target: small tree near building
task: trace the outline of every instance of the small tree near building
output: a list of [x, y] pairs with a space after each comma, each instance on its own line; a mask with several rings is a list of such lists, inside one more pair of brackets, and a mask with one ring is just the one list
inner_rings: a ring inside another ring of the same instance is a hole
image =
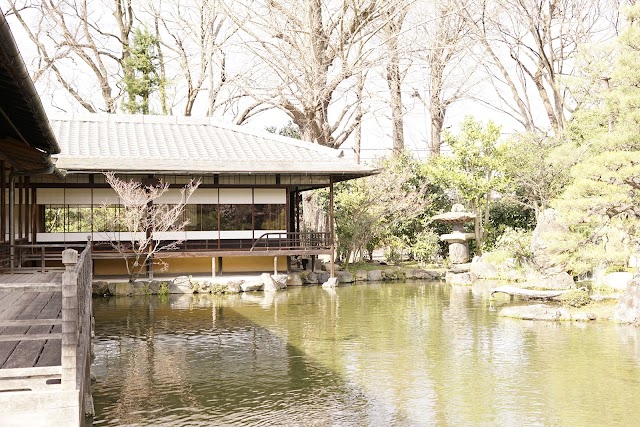
[[[169, 184], [159, 181], [154, 185], [145, 185], [134, 180], [126, 181], [120, 180], [112, 171], [105, 174], [107, 183], [114, 189], [120, 200], [121, 208], [118, 215], [108, 217], [106, 232], [110, 244], [121, 256], [125, 261], [130, 282], [134, 281], [149, 267], [155, 265], [159, 266], [158, 271], [165, 271], [168, 265], [154, 256], [160, 252], [177, 249], [182, 240], [163, 240], [157, 239], [158, 233], [177, 232], [183, 232], [188, 222], [182, 217], [185, 207], [190, 197], [201, 182], [192, 180], [180, 190], [181, 194], [180, 202], [172, 205], [156, 203], [159, 198], [169, 190]], [[122, 232], [128, 233], [128, 239], [121, 239]], [[101, 208], [106, 211], [109, 207], [105, 204]]]
[[506, 147], [498, 143], [500, 136], [500, 127], [490, 121], [485, 125], [469, 116], [461, 123], [461, 130], [460, 134], [445, 133], [445, 139], [451, 150], [451, 155], [435, 157], [428, 165], [430, 178], [437, 184], [454, 192], [469, 205], [466, 207], [476, 214], [474, 229], [476, 244], [481, 250], [484, 234], [484, 225], [490, 221], [491, 196], [493, 192], [502, 192], [506, 187], [507, 181], [504, 175], [504, 160]]

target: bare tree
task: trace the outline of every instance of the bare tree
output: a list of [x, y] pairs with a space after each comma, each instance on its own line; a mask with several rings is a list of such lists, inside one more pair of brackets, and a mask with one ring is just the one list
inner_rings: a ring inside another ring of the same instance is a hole
[[192, 115], [194, 106], [200, 93], [209, 90], [209, 112], [215, 110], [222, 87], [226, 80], [224, 45], [233, 34], [228, 25], [225, 25], [225, 17], [220, 12], [217, 0], [196, 0], [189, 2], [169, 0], [162, 2], [153, 1], [148, 4], [147, 11], [153, 18], [161, 44], [167, 53], [165, 62], [175, 62], [178, 66], [176, 83], [179, 87], [179, 103], [184, 103], [183, 113], [186, 117]]
[[[574, 73], [573, 61], [580, 45], [606, 34], [611, 28], [611, 20], [606, 17], [618, 12], [610, 10], [610, 0], [490, 0], [474, 1], [458, 0], [460, 11], [476, 40], [482, 45], [487, 59], [487, 70], [504, 111], [520, 122], [527, 132], [542, 131], [550, 128], [553, 133], [562, 134], [567, 119], [573, 112], [575, 107], [563, 78]], [[535, 112], [541, 106], [546, 114], [546, 123], [540, 123], [535, 116]]]
[[401, 57], [400, 39], [403, 25], [409, 9], [408, 5], [399, 3], [396, 7], [392, 7], [387, 10], [386, 22], [383, 27], [385, 42], [387, 49], [387, 58], [385, 78], [389, 89], [391, 113], [392, 137], [392, 145], [394, 153], [401, 153], [404, 149], [404, 129], [402, 93], [402, 82], [403, 78], [400, 65]]
[[362, 71], [357, 74], [356, 96], [357, 102], [355, 108], [355, 122], [358, 124], [354, 131], [353, 147], [355, 160], [358, 165], [361, 161], [362, 124], [362, 122], [365, 112], [363, 106], [363, 94], [366, 77], [365, 73]]
[[455, 4], [449, 0], [438, 0], [427, 6], [424, 24], [419, 28], [425, 35], [426, 43], [418, 53], [426, 63], [428, 75], [428, 93], [426, 97], [426, 102], [429, 113], [429, 127], [428, 148], [431, 156], [439, 155], [446, 114], [450, 106], [468, 96], [471, 89], [476, 82], [474, 75], [478, 65], [476, 61], [469, 58], [472, 47], [468, 35], [468, 30], [462, 18], [455, 8]]
[[260, 1], [239, 0], [225, 2], [226, 13], [241, 31], [242, 45], [247, 58], [253, 58], [253, 67], [243, 83], [244, 89], [256, 101], [256, 105], [270, 104], [286, 113], [301, 130], [303, 139], [331, 147], [339, 147], [351, 134], [357, 126], [355, 115], [356, 98], [354, 94], [358, 72], [369, 68], [380, 61], [379, 57], [374, 59], [376, 51], [374, 43], [368, 43], [382, 28], [394, 2], [386, 0], [358, 0], [347, 2], [316, 0], [266, 0]]
[[[120, 86], [126, 67], [129, 38], [132, 28], [134, 16], [131, 0], [111, 0], [105, 3], [88, 0], [73, 1], [69, 0], [56, 1], [46, 0], [35, 2], [19, 0], [5, 0], [9, 7], [7, 12], [19, 22], [38, 52], [38, 58], [33, 78], [36, 82], [48, 75], [52, 75], [70, 96], [85, 109], [90, 112], [104, 111], [110, 113], [116, 112], [118, 100], [122, 92]], [[100, 97], [94, 97], [95, 87], [99, 88]], [[110, 15], [115, 19], [105, 23]]]
[[[464, 20], [457, 9], [457, 0], [419, 0], [413, 3], [410, 11], [405, 18], [403, 39], [406, 46], [399, 49], [407, 64], [407, 68], [404, 72], [405, 85], [411, 88], [409, 99], [417, 99], [425, 110], [427, 131], [426, 141], [429, 155], [436, 156], [440, 154], [441, 139], [447, 112], [452, 105], [464, 99], [472, 99], [481, 84], [482, 76], [478, 73], [479, 63], [474, 56], [474, 44]], [[411, 108], [409, 102], [405, 101], [405, 109]]]
[[[132, 282], [150, 266], [159, 265], [161, 270], [166, 269], [167, 265], [161, 260], [154, 258], [159, 252], [177, 249], [181, 241], [165, 241], [158, 239], [157, 233], [174, 232], [183, 231], [188, 222], [181, 218], [188, 200], [201, 183], [192, 179], [181, 191], [181, 201], [175, 205], [155, 204], [156, 200], [169, 190], [169, 184], [159, 181], [157, 185], [145, 185], [134, 180], [126, 181], [121, 180], [113, 172], [109, 172], [104, 174], [107, 182], [118, 195], [122, 208], [118, 216], [107, 216], [107, 235], [110, 245], [124, 258], [130, 282]], [[129, 239], [121, 241], [119, 231], [129, 232]], [[108, 209], [109, 205], [103, 205], [103, 209]]]

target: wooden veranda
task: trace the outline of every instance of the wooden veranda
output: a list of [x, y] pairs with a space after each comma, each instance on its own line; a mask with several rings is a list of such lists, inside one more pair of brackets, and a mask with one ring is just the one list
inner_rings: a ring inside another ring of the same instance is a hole
[[70, 248], [62, 253], [61, 261], [65, 266], [64, 272], [33, 272], [0, 274], [0, 409], [0, 425], [5, 426], [78, 426], [84, 424], [85, 413], [92, 413], [93, 407], [90, 388], [89, 368], [91, 359], [91, 247], [89, 243], [81, 254]]

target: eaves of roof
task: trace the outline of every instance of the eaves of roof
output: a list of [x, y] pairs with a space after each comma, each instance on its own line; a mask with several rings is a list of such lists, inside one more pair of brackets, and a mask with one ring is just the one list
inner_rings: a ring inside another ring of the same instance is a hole
[[0, 113], [5, 121], [11, 122], [12, 132], [19, 135], [10, 135], [25, 142], [32, 147], [41, 151], [45, 154], [58, 154], [60, 150], [50, 126], [39, 96], [26, 68], [3, 12], [0, 10]]

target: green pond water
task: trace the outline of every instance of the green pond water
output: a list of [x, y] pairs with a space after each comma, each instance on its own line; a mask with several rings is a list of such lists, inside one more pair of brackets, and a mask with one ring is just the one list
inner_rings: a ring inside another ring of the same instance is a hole
[[94, 392], [96, 416], [92, 425], [179, 426], [412, 426], [521, 425], [576, 426], [640, 425], [640, 328], [604, 323], [579, 324], [524, 321], [497, 317], [497, 311], [509, 298], [488, 300], [487, 285], [470, 288], [423, 282], [343, 286], [332, 292], [318, 287], [290, 288], [285, 292], [216, 296], [207, 295], [94, 299], [96, 326], [94, 371], [97, 377]]

